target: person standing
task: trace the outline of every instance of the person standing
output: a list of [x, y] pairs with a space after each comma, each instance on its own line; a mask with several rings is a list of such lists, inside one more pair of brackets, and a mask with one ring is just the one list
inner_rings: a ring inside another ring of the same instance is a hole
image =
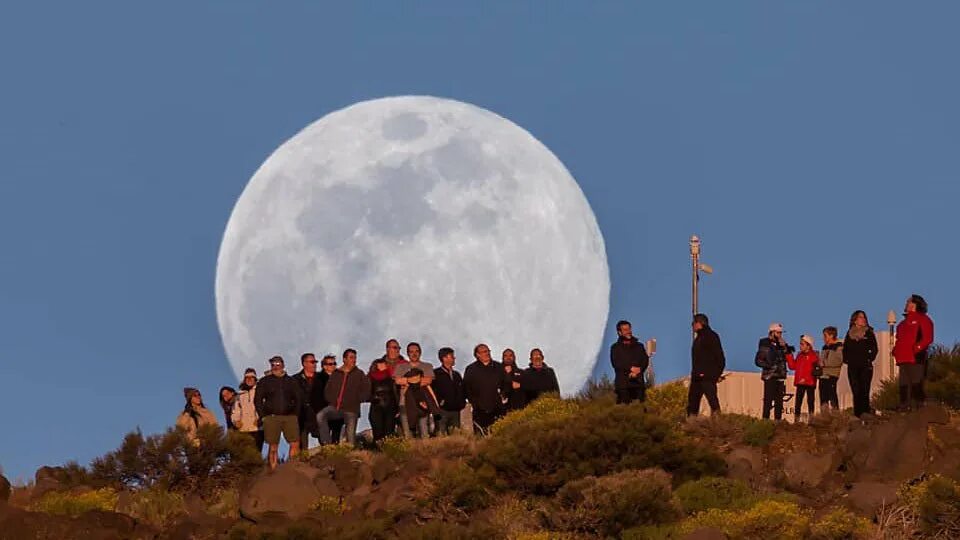
[[[311, 389], [311, 394], [307, 397], [312, 411], [318, 412], [323, 410], [328, 405], [325, 395], [325, 389], [330, 377], [337, 369], [337, 363], [336, 356], [332, 354], [326, 354], [320, 361], [321, 369], [317, 371], [316, 380]], [[331, 420], [328, 425], [332, 444], [338, 444], [341, 438], [341, 434], [344, 424], [342, 420]], [[316, 417], [312, 422], [317, 425], [315, 434], [320, 441], [319, 429], [328, 429], [316, 423]]]
[[300, 386], [304, 399], [302, 407], [298, 415], [298, 423], [300, 431], [300, 451], [307, 451], [309, 447], [309, 439], [311, 434], [318, 433], [318, 427], [316, 423], [316, 414], [311, 404], [311, 398], [315, 384], [322, 387], [324, 382], [317, 375], [318, 361], [313, 353], [303, 353], [301, 357], [301, 370], [293, 376]]
[[232, 421], [232, 415], [231, 415], [237, 393], [235, 389], [229, 386], [222, 386], [219, 392], [219, 401], [224, 414], [226, 427], [228, 431], [234, 431], [236, 428]]
[[493, 360], [488, 345], [480, 343], [474, 349], [474, 356], [476, 360], [466, 368], [463, 379], [465, 396], [472, 406], [473, 419], [475, 432], [479, 434], [486, 434], [490, 427], [503, 415], [503, 406], [502, 397], [510, 383], [505, 374], [501, 365]]
[[849, 328], [843, 343], [843, 360], [847, 365], [848, 382], [853, 396], [853, 403], [854, 415], [858, 417], [871, 412], [870, 403], [871, 384], [873, 377], [873, 363], [879, 351], [875, 332], [869, 324], [866, 312], [858, 310], [851, 315]]
[[629, 404], [634, 401], [644, 402], [646, 383], [644, 377], [649, 365], [649, 357], [643, 344], [633, 336], [631, 323], [622, 319], [616, 326], [618, 340], [611, 346], [610, 357], [615, 376], [614, 385], [617, 398], [617, 404]]
[[505, 375], [509, 382], [502, 398], [505, 412], [521, 409], [525, 404], [524, 394], [522, 388], [522, 371], [517, 366], [515, 353], [512, 349], [506, 348], [502, 354], [502, 365]]
[[814, 338], [808, 335], [801, 335], [800, 352], [795, 356], [787, 356], [789, 368], [795, 371], [794, 382], [796, 390], [796, 397], [794, 409], [794, 423], [800, 423], [802, 407], [805, 398], [808, 406], [808, 412], [804, 419], [808, 419], [814, 414], [814, 402], [817, 379], [814, 375], [814, 370], [819, 364], [819, 355], [814, 349], [815, 345]]
[[434, 414], [438, 414], [440, 410], [431, 387], [427, 385], [421, 384], [423, 380], [423, 372], [416, 367], [409, 370], [406, 375], [407, 383], [405, 391], [405, 409], [402, 413], [408, 415], [408, 424], [414, 428], [414, 434], [417, 438], [424, 439], [429, 438], [429, 418]]
[[820, 353], [820, 361], [822, 368], [822, 374], [819, 380], [821, 411], [829, 406], [835, 410], [839, 410], [839, 399], [837, 391], [837, 383], [840, 376], [843, 363], [843, 347], [838, 338], [838, 329], [833, 326], [827, 326], [823, 331], [824, 345]]
[[542, 350], [538, 348], [533, 348], [530, 353], [530, 366], [522, 372], [521, 383], [521, 388], [524, 394], [524, 402], [529, 403], [537, 399], [542, 395], [550, 393], [559, 395], [560, 391], [558, 380], [555, 371], [550, 367], [545, 364], [544, 356]]
[[461, 427], [460, 417], [466, 403], [464, 392], [462, 375], [454, 369], [456, 359], [454, 349], [447, 347], [442, 347], [438, 352], [438, 356], [441, 366], [435, 369], [432, 385], [440, 410], [437, 416], [437, 427], [436, 432], [449, 435], [453, 429], [457, 429]]
[[368, 401], [370, 396], [370, 385], [369, 378], [356, 365], [356, 351], [348, 348], [343, 354], [343, 365], [331, 375], [325, 389], [325, 398], [329, 404], [319, 413], [317, 421], [320, 427], [321, 444], [331, 444], [330, 431], [330, 422], [336, 419], [344, 421], [346, 433], [345, 437], [348, 444], [352, 446], [356, 444], [356, 429], [362, 403]]
[[407, 356], [407, 360], [403, 362], [397, 362], [393, 368], [393, 376], [398, 388], [399, 398], [400, 422], [401, 428], [405, 437], [410, 438], [413, 436], [412, 429], [408, 422], [409, 416], [403, 413], [404, 409], [407, 382], [406, 375], [409, 370], [414, 368], [418, 369], [424, 374], [421, 378], [424, 380], [424, 384], [428, 384], [432, 379], [434, 367], [429, 363], [422, 361], [422, 350], [420, 345], [415, 342], [411, 342], [406, 346]]
[[257, 413], [255, 400], [257, 381], [257, 372], [252, 367], [245, 370], [243, 381], [239, 386], [239, 392], [231, 412], [231, 419], [237, 430], [241, 433], [248, 435], [260, 453], [262, 453], [264, 438], [259, 417]]
[[912, 295], [906, 302], [904, 320], [899, 323], [896, 329], [896, 341], [893, 352], [899, 373], [899, 399], [901, 409], [916, 408], [923, 406], [925, 399], [924, 383], [927, 374], [929, 349], [934, 339], [934, 323], [928, 315], [928, 305], [921, 295]]
[[176, 421], [176, 426], [184, 430], [189, 440], [198, 447], [200, 443], [198, 432], [203, 426], [220, 426], [214, 414], [208, 409], [204, 405], [200, 391], [197, 388], [184, 388], [184, 395], [186, 402], [183, 412], [179, 415]]
[[298, 456], [300, 445], [300, 431], [298, 416], [303, 407], [304, 397], [300, 386], [295, 379], [286, 373], [283, 357], [275, 356], [270, 359], [271, 372], [259, 382], [255, 398], [256, 408], [263, 426], [265, 442], [268, 446], [268, 460], [271, 469], [276, 469], [278, 461], [279, 445], [281, 434], [290, 446], [289, 457]]
[[725, 368], [725, 357], [719, 335], [710, 327], [707, 315], [703, 314], [696, 314], [693, 320], [693, 327], [695, 334], [691, 350], [692, 366], [688, 396], [687, 416], [695, 416], [699, 415], [701, 401], [705, 396], [713, 416], [719, 414], [721, 409], [717, 393], [717, 385]]
[[371, 387], [370, 406], [368, 416], [370, 423], [374, 442], [378, 442], [384, 438], [394, 433], [399, 410], [397, 386], [394, 381], [392, 370], [384, 358], [375, 360], [368, 376], [370, 380]]
[[761, 378], [764, 382], [763, 395], [762, 417], [769, 420], [772, 407], [774, 414], [774, 420], [782, 420], [783, 406], [783, 401], [786, 390], [785, 385], [788, 361], [792, 361], [794, 349], [786, 343], [783, 337], [783, 326], [779, 323], [772, 323], [768, 330], [768, 336], [760, 340], [755, 360], [755, 364], [762, 369]]

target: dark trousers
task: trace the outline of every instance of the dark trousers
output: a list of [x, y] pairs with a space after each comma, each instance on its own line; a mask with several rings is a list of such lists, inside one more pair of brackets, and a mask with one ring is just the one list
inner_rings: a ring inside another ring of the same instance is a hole
[[634, 386], [616, 389], [617, 404], [629, 404], [634, 401], [645, 402], [645, 386], [641, 385], [642, 386]]
[[838, 377], [830, 376], [826, 376], [826, 377], [819, 379], [819, 387], [821, 410], [825, 409], [828, 404], [834, 409], [839, 409], [839, 402], [837, 390]]
[[396, 427], [396, 416], [397, 410], [392, 407], [386, 407], [379, 405], [371, 405], [368, 416], [374, 441], [379, 441], [388, 436], [394, 434]]
[[262, 451], [264, 443], [264, 433], [262, 430], [250, 432], [241, 432], [249, 437], [255, 446], [258, 450], [258, 452], [262, 454]]
[[905, 408], [909, 407], [918, 408], [923, 405], [925, 398], [924, 382], [926, 371], [926, 364], [902, 364], [898, 366], [898, 382], [901, 408]]
[[449, 435], [452, 431], [461, 427], [460, 418], [461, 411], [452, 411], [442, 410], [439, 415], [435, 415], [435, 425], [436, 429], [435, 434], [442, 434]]
[[492, 426], [503, 414], [499, 411], [484, 411], [476, 409], [473, 409], [472, 414], [473, 416], [474, 430], [476, 434], [488, 434], [490, 426]]
[[699, 414], [702, 398], [706, 397], [708, 403], [713, 414], [720, 413], [720, 405], [717, 394], [717, 380], [691, 378], [690, 385], [688, 391], [688, 399], [687, 416], [695, 416]]
[[774, 412], [774, 418], [778, 420], [782, 419], [783, 407], [783, 399], [786, 391], [783, 379], [770, 379], [764, 381], [762, 416], [765, 419], [770, 419], [771, 407]]
[[805, 396], [806, 397], [808, 413], [813, 414], [814, 412], [814, 402], [816, 387], [816, 385], [798, 385], [796, 388], [796, 398], [794, 411], [795, 415], [800, 415], [802, 408]]
[[870, 413], [870, 391], [873, 374], [873, 366], [872, 364], [864, 366], [856, 366], [848, 365], [848, 379], [853, 397], [854, 415], [858, 417], [865, 413]]

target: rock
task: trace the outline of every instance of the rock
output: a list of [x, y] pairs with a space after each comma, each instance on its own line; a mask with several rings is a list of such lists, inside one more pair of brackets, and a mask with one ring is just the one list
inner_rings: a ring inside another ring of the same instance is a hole
[[933, 474], [939, 474], [960, 481], [960, 431], [950, 425], [931, 425], [932, 440], [929, 445], [930, 461], [927, 472]]
[[787, 456], [783, 465], [784, 478], [788, 488], [794, 491], [804, 491], [821, 485], [829, 473], [836, 469], [838, 460], [834, 453], [814, 454], [803, 452], [796, 452]]
[[858, 482], [853, 484], [848, 496], [849, 506], [854, 510], [863, 515], [872, 519], [880, 508], [885, 505], [889, 506], [893, 504], [898, 500], [897, 493], [898, 484], [894, 483], [868, 482]]
[[398, 469], [392, 459], [382, 454], [379, 454], [375, 456], [371, 465], [371, 470], [372, 480], [374, 484], [379, 484], [383, 482]]
[[9, 499], [12, 491], [12, 487], [10, 483], [7, 478], [0, 474], [0, 504], [6, 503]]
[[861, 472], [860, 480], [887, 480], [904, 481], [920, 475], [924, 470], [927, 439], [927, 423], [918, 421], [915, 415], [907, 415], [875, 426], [872, 430], [868, 454]]
[[333, 479], [341, 493], [350, 493], [362, 486], [373, 484], [373, 476], [370, 465], [363, 461], [359, 460], [353, 460], [346, 456], [335, 456], [327, 461], [327, 467]]
[[918, 410], [915, 414], [919, 417], [919, 421], [929, 424], [948, 424], [950, 419], [950, 414], [942, 405], [936, 404], [927, 404]]
[[754, 484], [763, 472], [763, 457], [762, 453], [758, 448], [750, 447], [737, 447], [727, 454], [724, 457], [728, 467], [727, 475], [732, 478], [744, 481], [749, 484]]
[[30, 512], [3, 504], [0, 508], [0, 540], [42, 539], [57, 540], [109, 540], [132, 539], [137, 540], [155, 537], [156, 532], [146, 527], [139, 527], [131, 517], [112, 512], [91, 511], [75, 518], [64, 516]]
[[48, 492], [62, 490], [61, 478], [63, 473], [63, 469], [59, 467], [53, 467], [45, 466], [39, 468], [35, 474], [35, 484], [32, 493], [32, 497], [38, 499]]
[[321, 497], [329, 497], [340, 498], [341, 493], [336, 483], [332, 480], [322, 474], [318, 474], [313, 481], [314, 485]]
[[274, 471], [265, 471], [248, 482], [240, 492], [240, 516], [256, 523], [271, 515], [279, 515], [289, 519], [297, 519], [310, 512], [322, 495], [317, 486], [317, 477], [322, 475], [321, 471], [301, 462], [296, 461], [281, 465]]
[[683, 540], [727, 540], [727, 535], [720, 530], [715, 528], [701, 528], [683, 537]]

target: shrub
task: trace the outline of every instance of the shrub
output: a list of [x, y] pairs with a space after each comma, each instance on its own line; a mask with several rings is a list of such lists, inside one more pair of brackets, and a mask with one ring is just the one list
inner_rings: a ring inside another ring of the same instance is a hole
[[930, 536], [937, 536], [956, 537], [960, 536], [960, 486], [954, 480], [938, 475], [934, 475], [920, 482], [910, 485], [903, 486], [899, 491], [900, 502], [913, 514], [921, 532]]
[[434, 520], [423, 524], [414, 524], [400, 530], [398, 536], [399, 540], [492, 540], [505, 539], [504, 533], [497, 531], [488, 524], [481, 521], [473, 521], [467, 526]]
[[435, 471], [430, 475], [431, 487], [428, 500], [430, 504], [441, 506], [448, 505], [469, 511], [485, 508], [491, 503], [493, 497], [489, 487], [493, 484], [493, 472], [488, 469], [476, 470], [463, 463], [446, 464]]
[[130, 502], [124, 512], [138, 520], [145, 522], [159, 529], [171, 524], [180, 516], [186, 513], [184, 499], [180, 494], [158, 487], [153, 487], [134, 492], [131, 496]]
[[498, 498], [496, 505], [490, 511], [489, 522], [493, 528], [504, 533], [509, 540], [517, 540], [521, 538], [530, 538], [538, 534], [546, 534], [543, 529], [548, 509], [542, 502], [532, 498], [520, 499], [511, 494]]
[[715, 477], [708, 477], [683, 483], [674, 493], [684, 511], [689, 514], [693, 514], [711, 509], [731, 510], [736, 509], [747, 509], [755, 503], [756, 499], [751, 488], [743, 482], [739, 480]]
[[899, 395], [898, 382], [897, 378], [893, 377], [881, 381], [879, 388], [871, 397], [871, 404], [873, 409], [878, 410], [894, 410], [898, 408], [899, 404]]
[[746, 511], [713, 509], [699, 513], [684, 521], [677, 527], [681, 537], [703, 527], [715, 528], [724, 532], [728, 537], [749, 540], [770, 540], [775, 539], [792, 540], [806, 537], [810, 521], [809, 512], [800, 508], [797, 504], [775, 500], [762, 500]]
[[321, 496], [311, 507], [312, 510], [334, 515], [341, 515], [347, 511], [348, 507], [341, 497], [325, 496]]
[[400, 436], [390, 436], [383, 439], [378, 443], [382, 453], [398, 463], [405, 461], [409, 457], [410, 451], [410, 441]]
[[116, 491], [110, 488], [102, 488], [100, 489], [76, 493], [55, 491], [46, 493], [37, 501], [30, 506], [33, 511], [59, 515], [78, 516], [89, 511], [97, 510], [104, 511], [115, 511], [118, 495]]
[[678, 531], [676, 524], [662, 524], [660, 525], [649, 525], [625, 530], [621, 536], [621, 540], [677, 540], [681, 538]]
[[576, 400], [581, 402], [601, 400], [606, 401], [615, 401], [615, 391], [613, 381], [605, 374], [598, 380], [592, 379], [587, 382], [584, 387], [580, 390], [576, 396]]
[[118, 449], [94, 460], [91, 466], [90, 476], [93, 480], [118, 487], [137, 489], [158, 486], [165, 489], [209, 493], [220, 487], [235, 484], [238, 479], [262, 469], [262, 458], [247, 436], [234, 432], [226, 433], [218, 426], [203, 426], [198, 431], [199, 445], [193, 443], [181, 429], [170, 429], [165, 433], [146, 437], [139, 431], [128, 433]]
[[751, 418], [745, 424], [743, 428], [743, 442], [751, 446], [762, 447], [768, 445], [773, 438], [776, 430], [776, 425], [769, 421]]
[[671, 494], [670, 476], [658, 468], [640, 471], [625, 471], [600, 478], [589, 476], [566, 484], [558, 492], [557, 499], [564, 511], [561, 519], [566, 529], [604, 536], [617, 536], [625, 529], [636, 526], [669, 522], [679, 517], [680, 511]]
[[960, 408], [960, 344], [956, 344], [949, 348], [941, 345], [933, 346], [929, 359], [929, 370], [925, 386], [925, 390], [929, 399], [940, 402], [955, 408]]
[[845, 508], [838, 508], [826, 515], [811, 528], [811, 539], [816, 540], [857, 540], [869, 538], [872, 534], [872, 527], [870, 521], [864, 518], [857, 516]]
[[688, 398], [688, 388], [681, 382], [676, 381], [660, 385], [652, 388], [647, 391], [646, 403], [647, 408], [653, 413], [663, 418], [674, 421], [679, 421], [685, 418]]
[[494, 434], [480, 443], [476, 464], [487, 464], [494, 468], [498, 478], [508, 487], [527, 493], [550, 495], [567, 482], [588, 476], [603, 476], [617, 471], [657, 466], [672, 474], [677, 482], [708, 475], [719, 475], [726, 469], [723, 460], [712, 450], [697, 444], [664, 419], [644, 412], [642, 407], [614, 405], [603, 401], [578, 403], [547, 398], [537, 402], [529, 413], [525, 410], [513, 413], [494, 426]]

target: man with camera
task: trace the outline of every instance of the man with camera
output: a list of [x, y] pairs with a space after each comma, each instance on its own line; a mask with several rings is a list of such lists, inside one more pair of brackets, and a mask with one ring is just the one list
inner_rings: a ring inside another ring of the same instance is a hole
[[764, 383], [762, 415], [763, 419], [769, 419], [771, 410], [773, 407], [775, 420], [782, 420], [783, 402], [786, 390], [785, 383], [787, 376], [787, 364], [792, 361], [794, 348], [787, 344], [783, 337], [783, 326], [779, 323], [772, 323], [769, 328], [767, 337], [760, 340], [758, 350], [755, 359], [755, 364], [762, 369], [761, 377]]

